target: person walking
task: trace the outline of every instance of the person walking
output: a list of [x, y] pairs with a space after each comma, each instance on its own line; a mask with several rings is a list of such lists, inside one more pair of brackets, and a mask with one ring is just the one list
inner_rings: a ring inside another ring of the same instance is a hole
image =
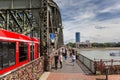
[[62, 64], [63, 60], [62, 54], [59, 54], [59, 56], [60, 68], [62, 68]]
[[64, 61], [68, 60], [67, 59], [67, 51], [65, 47], [63, 47], [62, 50], [62, 54], [64, 58]]
[[74, 65], [76, 60], [76, 56], [74, 52], [72, 55], [72, 63], [74, 67]]
[[55, 68], [57, 71], [58, 65], [58, 59], [59, 57], [57, 52], [56, 52], [54, 57], [55, 63]]
[[65, 62], [67, 59], [67, 49], [65, 47], [65, 53], [64, 58], [65, 56]]
[[74, 54], [74, 49], [71, 48], [69, 51], [70, 51], [70, 57], [72, 57], [73, 52]]

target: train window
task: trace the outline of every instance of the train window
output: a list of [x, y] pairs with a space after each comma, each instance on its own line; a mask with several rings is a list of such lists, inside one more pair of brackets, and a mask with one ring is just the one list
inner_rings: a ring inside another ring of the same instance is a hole
[[8, 42], [2, 42], [2, 46], [3, 54], [3, 68], [5, 68], [9, 66], [9, 59], [8, 56], [9, 58], [8, 51], [9, 47], [8, 46]]
[[[7, 42], [3, 41], [5, 42], [0, 42], [0, 69], [8, 67], [15, 64], [15, 42]], [[11, 47], [11, 45], [12, 45], [12, 46]]]
[[11, 42], [9, 42], [9, 64], [10, 66], [15, 64], [15, 55], [16, 49], [15, 51], [16, 46], [15, 43]]
[[34, 43], [31, 43], [30, 48], [31, 48], [30, 51], [30, 59], [31, 61], [34, 60]]
[[2, 68], [2, 55], [0, 55], [0, 71]]
[[20, 42], [19, 47], [19, 62], [21, 62], [27, 60], [27, 54], [28, 48], [28, 44], [23, 42]]
[[2, 53], [2, 42], [0, 42], [0, 69], [2, 69], [2, 56], [3, 58]]

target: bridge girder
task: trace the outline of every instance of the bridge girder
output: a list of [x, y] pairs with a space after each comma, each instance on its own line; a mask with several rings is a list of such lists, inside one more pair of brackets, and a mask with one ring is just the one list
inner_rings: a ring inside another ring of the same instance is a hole
[[[17, 32], [21, 34], [30, 35], [28, 36], [40, 38], [41, 46], [41, 53], [45, 53], [51, 51], [49, 50], [51, 46], [50, 43], [49, 35], [50, 33], [54, 33], [57, 34], [58, 38], [59, 39], [56, 39], [54, 47], [61, 47], [59, 46], [63, 45], [63, 39], [62, 24], [61, 17], [60, 13], [59, 8], [56, 3], [52, 0], [0, 0], [0, 28], [2, 28], [11, 31]], [[58, 42], [59, 40], [59, 44]]]

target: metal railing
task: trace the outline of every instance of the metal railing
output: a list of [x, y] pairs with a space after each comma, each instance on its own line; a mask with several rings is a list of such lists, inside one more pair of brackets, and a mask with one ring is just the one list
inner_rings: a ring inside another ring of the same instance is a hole
[[94, 65], [94, 61], [80, 54], [79, 54], [78, 58], [89, 70], [93, 73], [95, 73]]
[[79, 53], [78, 60], [80, 60], [92, 73], [99, 74], [105, 74], [106, 68], [107, 66], [108, 68], [109, 73], [107, 74], [120, 74], [120, 60], [106, 59], [96, 59], [92, 60], [80, 54]]

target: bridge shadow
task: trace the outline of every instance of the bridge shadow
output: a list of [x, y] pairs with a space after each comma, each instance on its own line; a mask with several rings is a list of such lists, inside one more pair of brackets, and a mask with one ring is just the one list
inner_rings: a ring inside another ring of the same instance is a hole
[[107, 80], [105, 79], [95, 78], [97, 79], [95, 80]]
[[[57, 69], [54, 67], [51, 68], [54, 70], [55, 70]], [[61, 67], [56, 68], [58, 69], [61, 69]]]
[[72, 62], [68, 62], [64, 65], [70, 66], [74, 66]]
[[55, 69], [55, 67], [52, 67], [52, 69]]

